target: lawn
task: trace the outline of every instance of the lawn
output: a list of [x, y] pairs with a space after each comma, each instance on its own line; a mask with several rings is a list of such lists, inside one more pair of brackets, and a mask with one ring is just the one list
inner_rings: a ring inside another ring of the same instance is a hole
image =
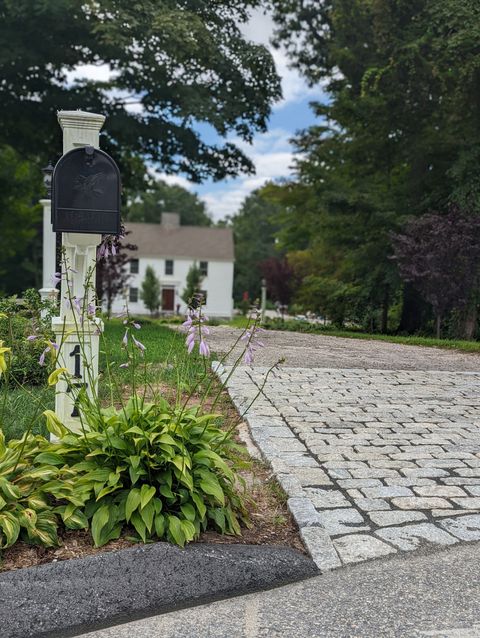
[[[140, 330], [131, 329], [134, 335], [145, 347], [145, 365], [137, 369], [135, 381], [136, 387], [143, 387], [147, 384], [154, 386], [162, 384], [177, 388], [178, 383], [184, 392], [189, 392], [204, 375], [207, 363], [204, 359], [194, 355], [187, 356], [184, 335], [154, 321], [139, 322], [143, 325]], [[4, 408], [0, 408], [3, 419], [1, 425], [7, 439], [20, 437], [25, 430], [33, 423], [33, 432], [46, 434], [41, 415], [44, 409], [54, 409], [54, 393], [52, 388], [27, 387], [23, 389], [9, 389], [7, 396], [1, 398], [6, 401]], [[120, 382], [112, 389], [116, 398], [123, 387], [132, 381], [130, 368], [121, 369], [117, 366], [127, 361], [125, 351], [121, 346], [126, 326], [119, 320], [106, 321], [104, 337], [101, 342], [100, 371], [100, 394], [104, 401], [108, 399], [110, 391], [106, 369], [107, 356]]]

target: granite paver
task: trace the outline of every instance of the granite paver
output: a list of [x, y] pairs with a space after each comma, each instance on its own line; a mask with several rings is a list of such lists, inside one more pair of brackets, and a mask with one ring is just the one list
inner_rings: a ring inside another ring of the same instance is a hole
[[[461, 358], [458, 369], [362, 369], [354, 366], [342, 368], [280, 367], [271, 371], [264, 387], [268, 367], [238, 367], [228, 382], [229, 392], [239, 410], [244, 411], [261, 388], [259, 399], [247, 412], [246, 418], [253, 439], [277, 475], [287, 494], [289, 507], [300, 528], [303, 540], [320, 569], [324, 570], [401, 551], [413, 551], [425, 544], [441, 546], [480, 539], [480, 372], [462, 370], [465, 359]], [[467, 362], [480, 368], [478, 357]], [[453, 359], [442, 359], [454, 368]]]

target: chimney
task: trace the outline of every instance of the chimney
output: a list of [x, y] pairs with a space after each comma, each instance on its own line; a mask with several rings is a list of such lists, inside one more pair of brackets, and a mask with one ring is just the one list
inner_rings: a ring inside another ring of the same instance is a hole
[[163, 212], [161, 219], [161, 226], [167, 230], [171, 230], [176, 229], [180, 227], [180, 215], [177, 213], [167, 213]]

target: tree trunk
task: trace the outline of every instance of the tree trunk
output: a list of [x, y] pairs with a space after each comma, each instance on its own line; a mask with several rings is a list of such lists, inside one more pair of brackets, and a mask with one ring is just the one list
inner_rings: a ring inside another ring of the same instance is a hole
[[466, 310], [465, 318], [464, 323], [464, 331], [463, 338], [470, 340], [474, 339], [475, 333], [477, 328], [478, 312], [477, 306], [474, 303], [471, 307]]
[[382, 306], [381, 329], [381, 333], [383, 334], [387, 333], [388, 329], [388, 316], [390, 296], [389, 293], [389, 286], [386, 284]]
[[437, 314], [436, 319], [436, 338], [439, 339], [441, 338], [441, 323], [442, 319], [440, 314]]
[[419, 294], [408, 282], [404, 287], [403, 292], [403, 304], [401, 317], [397, 332], [411, 334], [416, 332], [421, 329], [425, 312], [425, 303], [422, 299]]

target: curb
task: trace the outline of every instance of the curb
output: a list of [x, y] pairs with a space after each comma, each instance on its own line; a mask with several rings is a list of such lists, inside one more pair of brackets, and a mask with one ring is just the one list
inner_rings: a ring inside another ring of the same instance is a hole
[[93, 556], [0, 573], [0, 598], [2, 602], [2, 638], [65, 638], [104, 627], [159, 613], [271, 588], [319, 575], [315, 563], [299, 552], [287, 547], [222, 544], [195, 544], [182, 549], [166, 543], [156, 543]]

